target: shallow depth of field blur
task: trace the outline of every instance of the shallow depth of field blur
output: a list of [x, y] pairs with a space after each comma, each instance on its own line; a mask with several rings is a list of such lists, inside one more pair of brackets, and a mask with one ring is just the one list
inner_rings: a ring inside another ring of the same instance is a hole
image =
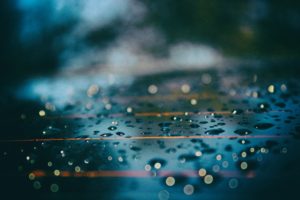
[[300, 106], [300, 1], [283, 2], [278, 0], [227, 1], [173, 0], [3, 0], [0, 4], [0, 111], [0, 199], [157, 199], [161, 200], [184, 199], [297, 199], [300, 182], [300, 145]]

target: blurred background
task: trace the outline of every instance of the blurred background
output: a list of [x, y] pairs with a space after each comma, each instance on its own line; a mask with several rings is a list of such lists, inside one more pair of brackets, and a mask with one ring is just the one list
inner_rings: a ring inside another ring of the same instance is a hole
[[143, 0], [139, 1], [133, 0], [78, 0], [3, 0], [0, 7], [1, 45], [0, 63], [2, 68], [1, 77], [1, 86], [19, 83], [30, 77], [50, 75], [66, 70], [72, 71], [91, 70], [110, 71], [116, 73], [143, 74], [176, 69], [212, 67], [234, 60], [249, 62], [280, 62], [297, 63], [299, 59], [300, 7], [299, 1], [290, 1], [286, 3], [279, 1], [256, 0], [250, 1], [205, 1], [183, 0], [175, 1], [167, 0], [161, 1]]

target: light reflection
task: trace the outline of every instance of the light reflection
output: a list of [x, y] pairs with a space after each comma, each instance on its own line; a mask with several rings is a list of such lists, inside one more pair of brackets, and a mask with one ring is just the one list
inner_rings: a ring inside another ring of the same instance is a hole
[[206, 174], [206, 170], [203, 168], [201, 168], [198, 172], [199, 176], [204, 177]]
[[186, 185], [185, 184], [183, 191], [184, 189], [184, 193], [187, 195], [192, 195], [194, 192], [194, 186], [190, 184]]
[[59, 186], [56, 184], [51, 184], [50, 188], [51, 192], [55, 193], [59, 191]]
[[208, 174], [208, 175], [205, 176], [204, 179], [205, 184], [209, 184], [208, 185], [213, 183], [214, 178], [213, 177], [213, 176]]
[[248, 163], [244, 161], [242, 163], [241, 161], [240, 167], [242, 170], [246, 170], [248, 167]]
[[40, 117], [44, 117], [46, 114], [47, 113], [43, 110], [41, 110], [40, 109], [39, 114]]
[[175, 184], [175, 180], [174, 177], [167, 177], [166, 181], [166, 185], [169, 186], [173, 186]]
[[190, 91], [190, 85], [186, 84], [183, 84], [181, 87], [181, 91], [184, 93], [189, 93]]
[[274, 93], [275, 91], [275, 86], [274, 85], [270, 85], [269, 87], [268, 85], [268, 92], [270, 93]]
[[239, 183], [239, 181], [235, 178], [231, 178], [228, 183], [229, 188], [234, 189], [238, 187]]
[[158, 89], [156, 85], [150, 85], [148, 88], [148, 92], [151, 94], [156, 94], [158, 91]]

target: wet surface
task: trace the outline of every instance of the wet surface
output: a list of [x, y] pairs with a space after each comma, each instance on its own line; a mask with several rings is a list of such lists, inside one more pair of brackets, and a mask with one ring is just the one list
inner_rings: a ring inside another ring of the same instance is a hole
[[162, 1], [144, 0], [87, 0], [81, 1], [59, 0], [2, 0], [0, 4], [0, 114], [0, 199], [191, 199], [298, 199], [300, 159], [299, 155], [300, 123], [299, 117], [300, 43], [300, 2], [292, 1], [284, 4], [280, 1], [205, 1], [186, 0], [182, 1], [166, 0]]
[[[258, 72], [255, 68], [233, 69], [223, 68], [198, 71], [172, 72], [138, 77], [96, 75], [61, 76], [49, 79], [46, 87], [38, 93], [32, 93], [33, 88], [39, 88], [42, 83], [34, 82], [33, 87], [27, 87], [16, 100], [3, 95], [1, 106], [6, 116], [2, 116], [2, 130], [8, 134], [1, 134], [0, 156], [1, 186], [2, 194], [15, 198], [23, 197], [37, 199], [190, 199], [275, 199], [290, 198], [297, 193], [300, 178], [299, 135], [300, 124], [299, 115], [299, 82], [296, 72], [281, 69], [280, 73], [268, 74], [272, 68], [263, 69]], [[62, 91], [57, 94], [57, 86]]]

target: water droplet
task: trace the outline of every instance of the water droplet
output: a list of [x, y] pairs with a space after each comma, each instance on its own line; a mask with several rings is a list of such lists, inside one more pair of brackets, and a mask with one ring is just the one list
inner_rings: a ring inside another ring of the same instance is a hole
[[130, 146], [130, 149], [134, 151], [141, 151], [141, 148], [136, 146]]
[[123, 132], [116, 132], [116, 135], [120, 136], [124, 136], [126, 134]]
[[155, 164], [157, 168], [158, 166], [157, 162], [158, 164], [159, 162], [160, 167], [158, 168], [164, 167], [167, 163], [167, 161], [163, 159], [159, 158], [155, 158], [151, 159], [148, 163], [152, 168], [155, 168]]
[[268, 129], [274, 126], [274, 124], [268, 123], [259, 123], [254, 126], [256, 129], [260, 129], [263, 130]]
[[253, 132], [247, 129], [238, 129], [233, 132], [239, 135], [247, 135], [252, 133]]
[[234, 109], [232, 112], [233, 115], [238, 115], [243, 114], [244, 111], [241, 109]]
[[225, 151], [232, 151], [232, 146], [230, 145], [226, 145], [225, 147]]
[[201, 157], [194, 154], [183, 154], [179, 156], [178, 159], [181, 163], [192, 161], [193, 161], [197, 160]]
[[189, 125], [191, 126], [189, 127], [193, 128], [197, 128], [201, 127], [197, 124], [193, 124], [195, 123]]
[[113, 131], [117, 129], [117, 127], [115, 126], [109, 126], [108, 129], [109, 130]]
[[[249, 144], [250, 142], [250, 141], [245, 139], [241, 139], [237, 141], [241, 144]], [[249, 133], [248, 132], [248, 134], [249, 134]]]
[[167, 150], [166, 148], [166, 153], [176, 153], [176, 148], [168, 148]]
[[206, 134], [213, 135], [217, 135], [226, 131], [220, 128], [217, 129], [213, 129], [205, 131]]
[[113, 135], [112, 133], [104, 133], [99, 136], [105, 137], [109, 137]]

